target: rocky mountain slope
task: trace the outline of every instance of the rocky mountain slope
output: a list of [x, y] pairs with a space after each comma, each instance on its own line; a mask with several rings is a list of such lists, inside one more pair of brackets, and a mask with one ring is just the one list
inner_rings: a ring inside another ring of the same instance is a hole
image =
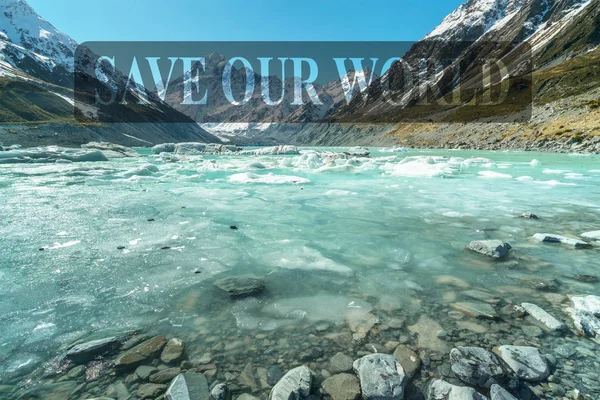
[[[535, 149], [551, 151], [600, 151], [600, 48], [600, 0], [469, 0], [448, 16], [425, 39], [414, 46], [404, 58], [408, 60], [442, 58], [448, 54], [472, 54], [499, 59], [513, 56], [520, 46], [527, 45], [531, 50], [532, 67], [526, 83], [532, 106], [521, 120], [507, 118], [513, 114], [518, 115], [519, 109], [493, 111], [494, 123], [487, 122], [490, 116], [465, 116], [465, 107], [439, 109], [439, 113], [429, 111], [423, 119], [396, 124], [377, 124], [377, 113], [399, 112], [386, 107], [380, 97], [372, 96], [365, 102], [357, 96], [350, 105], [341, 107], [334, 112], [334, 118], [320, 125], [299, 123], [261, 127], [245, 135], [296, 144], [331, 145], [389, 145], [400, 144], [425, 147], [524, 149]], [[396, 93], [397, 98], [406, 95], [406, 108], [400, 112], [419, 116], [410, 101], [411, 96], [418, 92], [412, 88], [403, 88], [406, 92]], [[374, 83], [371, 87], [387, 80], [393, 69]], [[357, 116], [364, 118], [362, 123], [342, 123], [345, 119], [355, 121]], [[525, 103], [523, 99], [515, 98], [515, 104]], [[442, 86], [448, 93], [453, 86]]]
[[[99, 123], [99, 117], [104, 113], [112, 115], [115, 109], [108, 107], [83, 107], [75, 111], [86, 118], [74, 118], [74, 96], [73, 90], [76, 42], [41, 17], [23, 0], [0, 0], [0, 141], [8, 145], [16, 143], [38, 145], [47, 144], [77, 145], [92, 140], [104, 140], [131, 146], [137, 146], [168, 142], [191, 141], [218, 142], [219, 139], [203, 130], [190, 118], [150, 95], [150, 102], [143, 106], [132, 105], [119, 110], [119, 119], [110, 124]], [[123, 76], [113, 77], [116, 84], [125, 85]], [[131, 123], [133, 115], [137, 115], [136, 123]]]

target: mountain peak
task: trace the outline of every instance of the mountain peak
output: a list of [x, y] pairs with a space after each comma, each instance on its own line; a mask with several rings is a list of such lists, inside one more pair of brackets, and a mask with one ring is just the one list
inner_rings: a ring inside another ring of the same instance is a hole
[[27, 56], [33, 59], [44, 68], [52, 71], [58, 66], [62, 67], [69, 71], [73, 71], [74, 53], [77, 43], [67, 35], [59, 31], [49, 22], [43, 18], [24, 0], [0, 0], [0, 38], [5, 56], [12, 65], [19, 65], [19, 57]]
[[526, 5], [531, 0], [470, 0], [460, 6], [450, 14], [430, 33], [424, 38], [448, 39], [470, 41], [476, 39], [488, 31], [496, 28]]

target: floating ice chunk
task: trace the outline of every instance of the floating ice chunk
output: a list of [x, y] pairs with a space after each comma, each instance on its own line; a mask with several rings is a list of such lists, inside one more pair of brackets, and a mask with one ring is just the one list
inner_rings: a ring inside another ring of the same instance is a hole
[[266, 147], [257, 149], [249, 150], [243, 150], [238, 153], [244, 155], [277, 155], [296, 154], [300, 154], [300, 153], [297, 147], [289, 145], [282, 145], [278, 146]]
[[247, 170], [248, 169], [265, 169], [266, 167], [263, 163], [259, 162], [252, 162], [246, 165]]
[[159, 171], [158, 167], [152, 164], [145, 164], [143, 165], [129, 170], [122, 174], [126, 177], [139, 176], [150, 176]]
[[512, 176], [508, 174], [505, 174], [493, 171], [479, 171], [478, 175], [485, 178], [491, 178], [508, 179], [512, 179]]
[[265, 261], [274, 267], [290, 269], [330, 271], [350, 275], [354, 271], [350, 268], [340, 264], [322, 254], [318, 250], [305, 246], [296, 247], [291, 245], [285, 248], [283, 252], [277, 252], [266, 256]]
[[23, 163], [54, 163], [58, 160], [65, 160], [73, 162], [89, 162], [108, 161], [107, 157], [99, 150], [75, 149], [69, 149], [56, 146], [32, 148], [22, 150], [18, 149], [14, 150], [0, 152], [0, 164]]
[[323, 165], [323, 159], [320, 154], [314, 152], [305, 152], [295, 161], [293, 165], [300, 168], [301, 167], [309, 169], [317, 169]]
[[62, 244], [58, 242], [54, 243], [54, 245], [45, 247], [43, 247], [50, 250], [54, 249], [58, 249], [68, 247], [70, 247], [78, 244], [82, 241], [78, 240], [74, 240], [76, 241], [70, 241]]
[[533, 181], [534, 179], [533, 177], [529, 176], [522, 176], [515, 178], [519, 181]]
[[252, 173], [246, 172], [248, 173], [242, 173], [231, 175], [228, 180], [233, 183], [251, 183], [274, 184], [302, 184], [311, 182], [308, 179], [295, 176], [282, 175], [278, 175], [271, 173], [264, 175], [260, 175]]
[[116, 144], [108, 142], [89, 142], [89, 143], [81, 145], [81, 148], [85, 149], [89, 149], [100, 150], [108, 158], [138, 157], [141, 155], [134, 150], [130, 148]]
[[460, 164], [460, 160], [450, 160], [444, 157], [424, 156], [415, 156], [413, 157], [407, 157], [394, 166], [390, 168], [388, 163], [383, 169], [387, 169], [390, 174], [394, 175], [410, 177], [436, 177], [453, 175], [455, 168], [450, 164]]
[[531, 166], [537, 166], [541, 164], [541, 162], [539, 160], [535, 159], [533, 159], [530, 163]]
[[184, 143], [167, 143], [154, 146], [152, 149], [152, 154], [171, 153], [175, 153], [181, 155], [217, 154], [233, 154], [240, 151], [242, 148], [235, 146], [209, 143], [189, 142]]

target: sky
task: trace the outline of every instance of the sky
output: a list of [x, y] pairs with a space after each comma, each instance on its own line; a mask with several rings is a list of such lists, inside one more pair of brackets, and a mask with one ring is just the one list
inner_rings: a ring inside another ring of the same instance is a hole
[[326, 40], [331, 41], [412, 41], [421, 39], [464, 0], [346, 0], [342, 1], [324, 0], [226, 0], [48, 0], [27, 0], [30, 5], [44, 18], [78, 42], [93, 41], [306, 41]]

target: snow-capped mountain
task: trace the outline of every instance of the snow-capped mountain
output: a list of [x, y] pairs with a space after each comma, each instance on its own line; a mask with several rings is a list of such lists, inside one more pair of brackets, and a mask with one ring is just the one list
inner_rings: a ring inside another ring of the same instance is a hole
[[425, 39], [442, 38], [448, 40], [464, 40], [469, 41], [477, 39], [487, 32], [498, 27], [512, 17], [526, 4], [532, 0], [470, 0], [461, 5], [444, 19], [434, 30], [425, 37]]
[[72, 85], [72, 77], [74, 62], [74, 55], [77, 43], [67, 35], [59, 31], [50, 23], [37, 14], [31, 6], [24, 0], [0, 0], [0, 48], [4, 57], [4, 61], [17, 68], [31, 75], [52, 83], [64, 86]]
[[[141, 85], [127, 86], [127, 77], [118, 71], [107, 74], [108, 80], [102, 85], [112, 88], [119, 88], [134, 100], [145, 99], [144, 105], [104, 106], [91, 103], [75, 102], [73, 89], [75, 77], [83, 77], [83, 82], [95, 82], [95, 70], [89, 70], [95, 65], [92, 51], [82, 51], [75, 60], [78, 44], [66, 34], [59, 31], [48, 21], [43, 18], [24, 0], [0, 0], [0, 90], [4, 96], [0, 96], [0, 122], [17, 124], [36, 123], [69, 125], [65, 130], [73, 131], [72, 125], [88, 131], [80, 138], [70, 133], [72, 143], [85, 143], [90, 140], [107, 140], [126, 145], [146, 145], [150, 143], [189, 141], [219, 142], [219, 139], [200, 128], [193, 120], [164, 103], [154, 93], [148, 93]], [[108, 115], [112, 124], [97, 124], [107, 120]], [[78, 85], [78, 92], [87, 89]], [[10, 135], [9, 140], [16, 140], [14, 135]], [[34, 132], [36, 137], [45, 136]]]

